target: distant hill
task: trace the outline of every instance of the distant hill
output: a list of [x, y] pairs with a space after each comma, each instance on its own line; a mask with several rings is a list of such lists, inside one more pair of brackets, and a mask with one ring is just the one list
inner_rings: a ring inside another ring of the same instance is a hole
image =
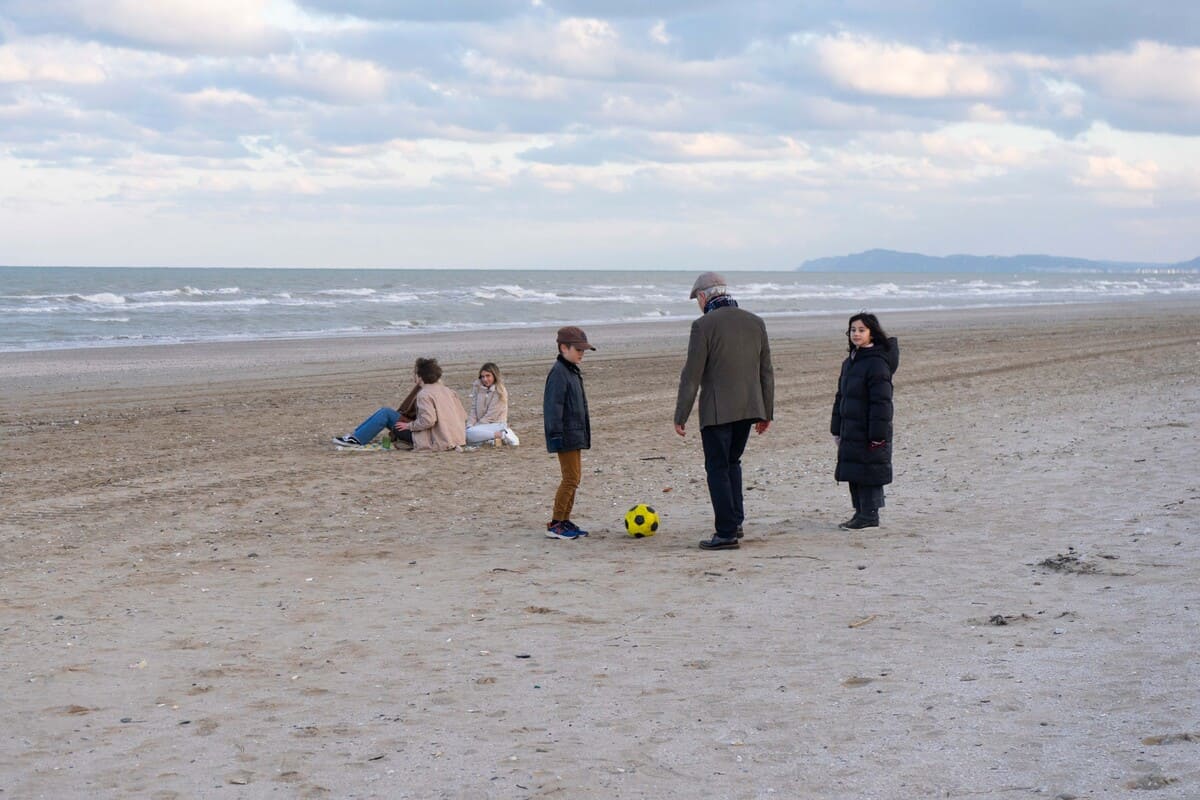
[[1200, 257], [1185, 262], [1169, 263], [1105, 261], [1045, 255], [989, 256], [962, 255], [936, 256], [879, 249], [874, 249], [855, 254], [806, 260], [798, 269], [802, 271], [857, 272], [957, 272], [1002, 273], [1029, 271], [1124, 271], [1154, 269], [1200, 270]]

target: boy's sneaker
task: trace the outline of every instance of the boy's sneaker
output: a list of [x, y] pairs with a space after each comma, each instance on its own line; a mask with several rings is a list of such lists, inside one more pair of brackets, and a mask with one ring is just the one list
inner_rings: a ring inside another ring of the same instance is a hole
[[501, 440], [507, 445], [514, 447], [519, 446], [519, 437], [511, 430], [507, 429], [502, 432]]
[[569, 520], [566, 520], [561, 524], [569, 530], [574, 532], [576, 536], [589, 536], [588, 531], [579, 528], [576, 524]]
[[337, 447], [358, 448], [364, 446], [353, 435], [345, 436], [333, 437], [332, 441]]
[[573, 539], [578, 538], [581, 534], [575, 530], [567, 527], [567, 523], [561, 522], [555, 522], [548, 525], [546, 533], [546, 538], [559, 539]]

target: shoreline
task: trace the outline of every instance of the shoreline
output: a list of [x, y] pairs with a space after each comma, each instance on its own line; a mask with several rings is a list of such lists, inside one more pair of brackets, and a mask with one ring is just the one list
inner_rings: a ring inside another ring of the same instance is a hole
[[[136, 350], [146, 348], [249, 346], [293, 343], [301, 346], [307, 343], [340, 341], [380, 341], [401, 342], [417, 337], [508, 336], [524, 332], [534, 334], [568, 324], [600, 328], [618, 328], [628, 326], [681, 324], [694, 318], [689, 314], [653, 319], [636, 319], [584, 322], [579, 321], [530, 323], [526, 325], [497, 324], [493, 326], [439, 330], [398, 330], [390, 332], [365, 332], [282, 335], [213, 340], [157, 342], [95, 343], [76, 345], [51, 344], [21, 349], [0, 349], [0, 360], [6, 356], [32, 356], [57, 353]], [[1141, 304], [1158, 298], [1127, 297], [1116, 300], [1108, 299], [1076, 301], [991, 304], [960, 306], [932, 306], [900, 309], [866, 308], [880, 315], [969, 314], [1010, 311], [1025, 312], [1041, 309], [1091, 308]], [[784, 321], [846, 316], [860, 309], [831, 311], [783, 311], [759, 312], [764, 319]], [[1182, 298], [1169, 298], [1158, 301], [1167, 306], [1190, 303]]]
[[[461, 366], [477, 360], [525, 360], [552, 351], [552, 326], [493, 330], [361, 335], [332, 337], [110, 346], [0, 352], [0, 379], [15, 393], [76, 391], [121, 386], [179, 386], [195, 380], [197, 368], [206, 372], [212, 381], [236, 381], [248, 377], [275, 378], [290, 375], [319, 377], [343, 371], [381, 371], [380, 362], [393, 361], [401, 370], [419, 356], [434, 356], [446, 366]], [[878, 312], [899, 325], [937, 328], [958, 325], [972, 327], [1051, 317], [1075, 320], [1094, 315], [1118, 317], [1128, 313], [1146, 314], [1148, 306], [1164, 313], [1193, 308], [1191, 301], [1151, 298], [1111, 302]], [[689, 320], [656, 320], [610, 323], [588, 326], [589, 334], [607, 346], [595, 353], [592, 361], [654, 344], [686, 347]], [[844, 316], [838, 312], [765, 317], [772, 339], [821, 337], [829, 332], [828, 320]]]

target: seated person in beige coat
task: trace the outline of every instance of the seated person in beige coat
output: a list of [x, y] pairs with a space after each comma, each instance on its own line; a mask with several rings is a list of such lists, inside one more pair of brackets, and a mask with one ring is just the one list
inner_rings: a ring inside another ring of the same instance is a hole
[[505, 444], [516, 447], [520, 440], [507, 424], [508, 394], [497, 365], [493, 362], [486, 362], [480, 368], [477, 378], [472, 386], [468, 407], [466, 438], [468, 444], [475, 445], [487, 443], [495, 445]]
[[333, 438], [334, 444], [340, 447], [360, 447], [371, 442], [384, 429], [390, 430], [394, 441], [408, 442], [417, 451], [443, 451], [464, 446], [467, 415], [456, 393], [441, 383], [442, 369], [435, 358], [417, 358], [414, 368], [414, 381], [416, 385], [415, 407], [411, 421], [394, 408], [381, 408], [368, 418], [350, 435]]

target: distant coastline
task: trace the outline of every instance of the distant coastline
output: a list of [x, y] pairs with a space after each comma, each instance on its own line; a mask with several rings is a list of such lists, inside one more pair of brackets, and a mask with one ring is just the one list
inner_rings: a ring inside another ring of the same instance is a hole
[[986, 273], [1041, 272], [1200, 272], [1200, 257], [1185, 262], [1169, 263], [1106, 261], [1036, 254], [1009, 256], [982, 256], [961, 254], [937, 256], [881, 249], [873, 249], [849, 255], [828, 257], [807, 260], [797, 267], [797, 271], [812, 272], [949, 272]]

